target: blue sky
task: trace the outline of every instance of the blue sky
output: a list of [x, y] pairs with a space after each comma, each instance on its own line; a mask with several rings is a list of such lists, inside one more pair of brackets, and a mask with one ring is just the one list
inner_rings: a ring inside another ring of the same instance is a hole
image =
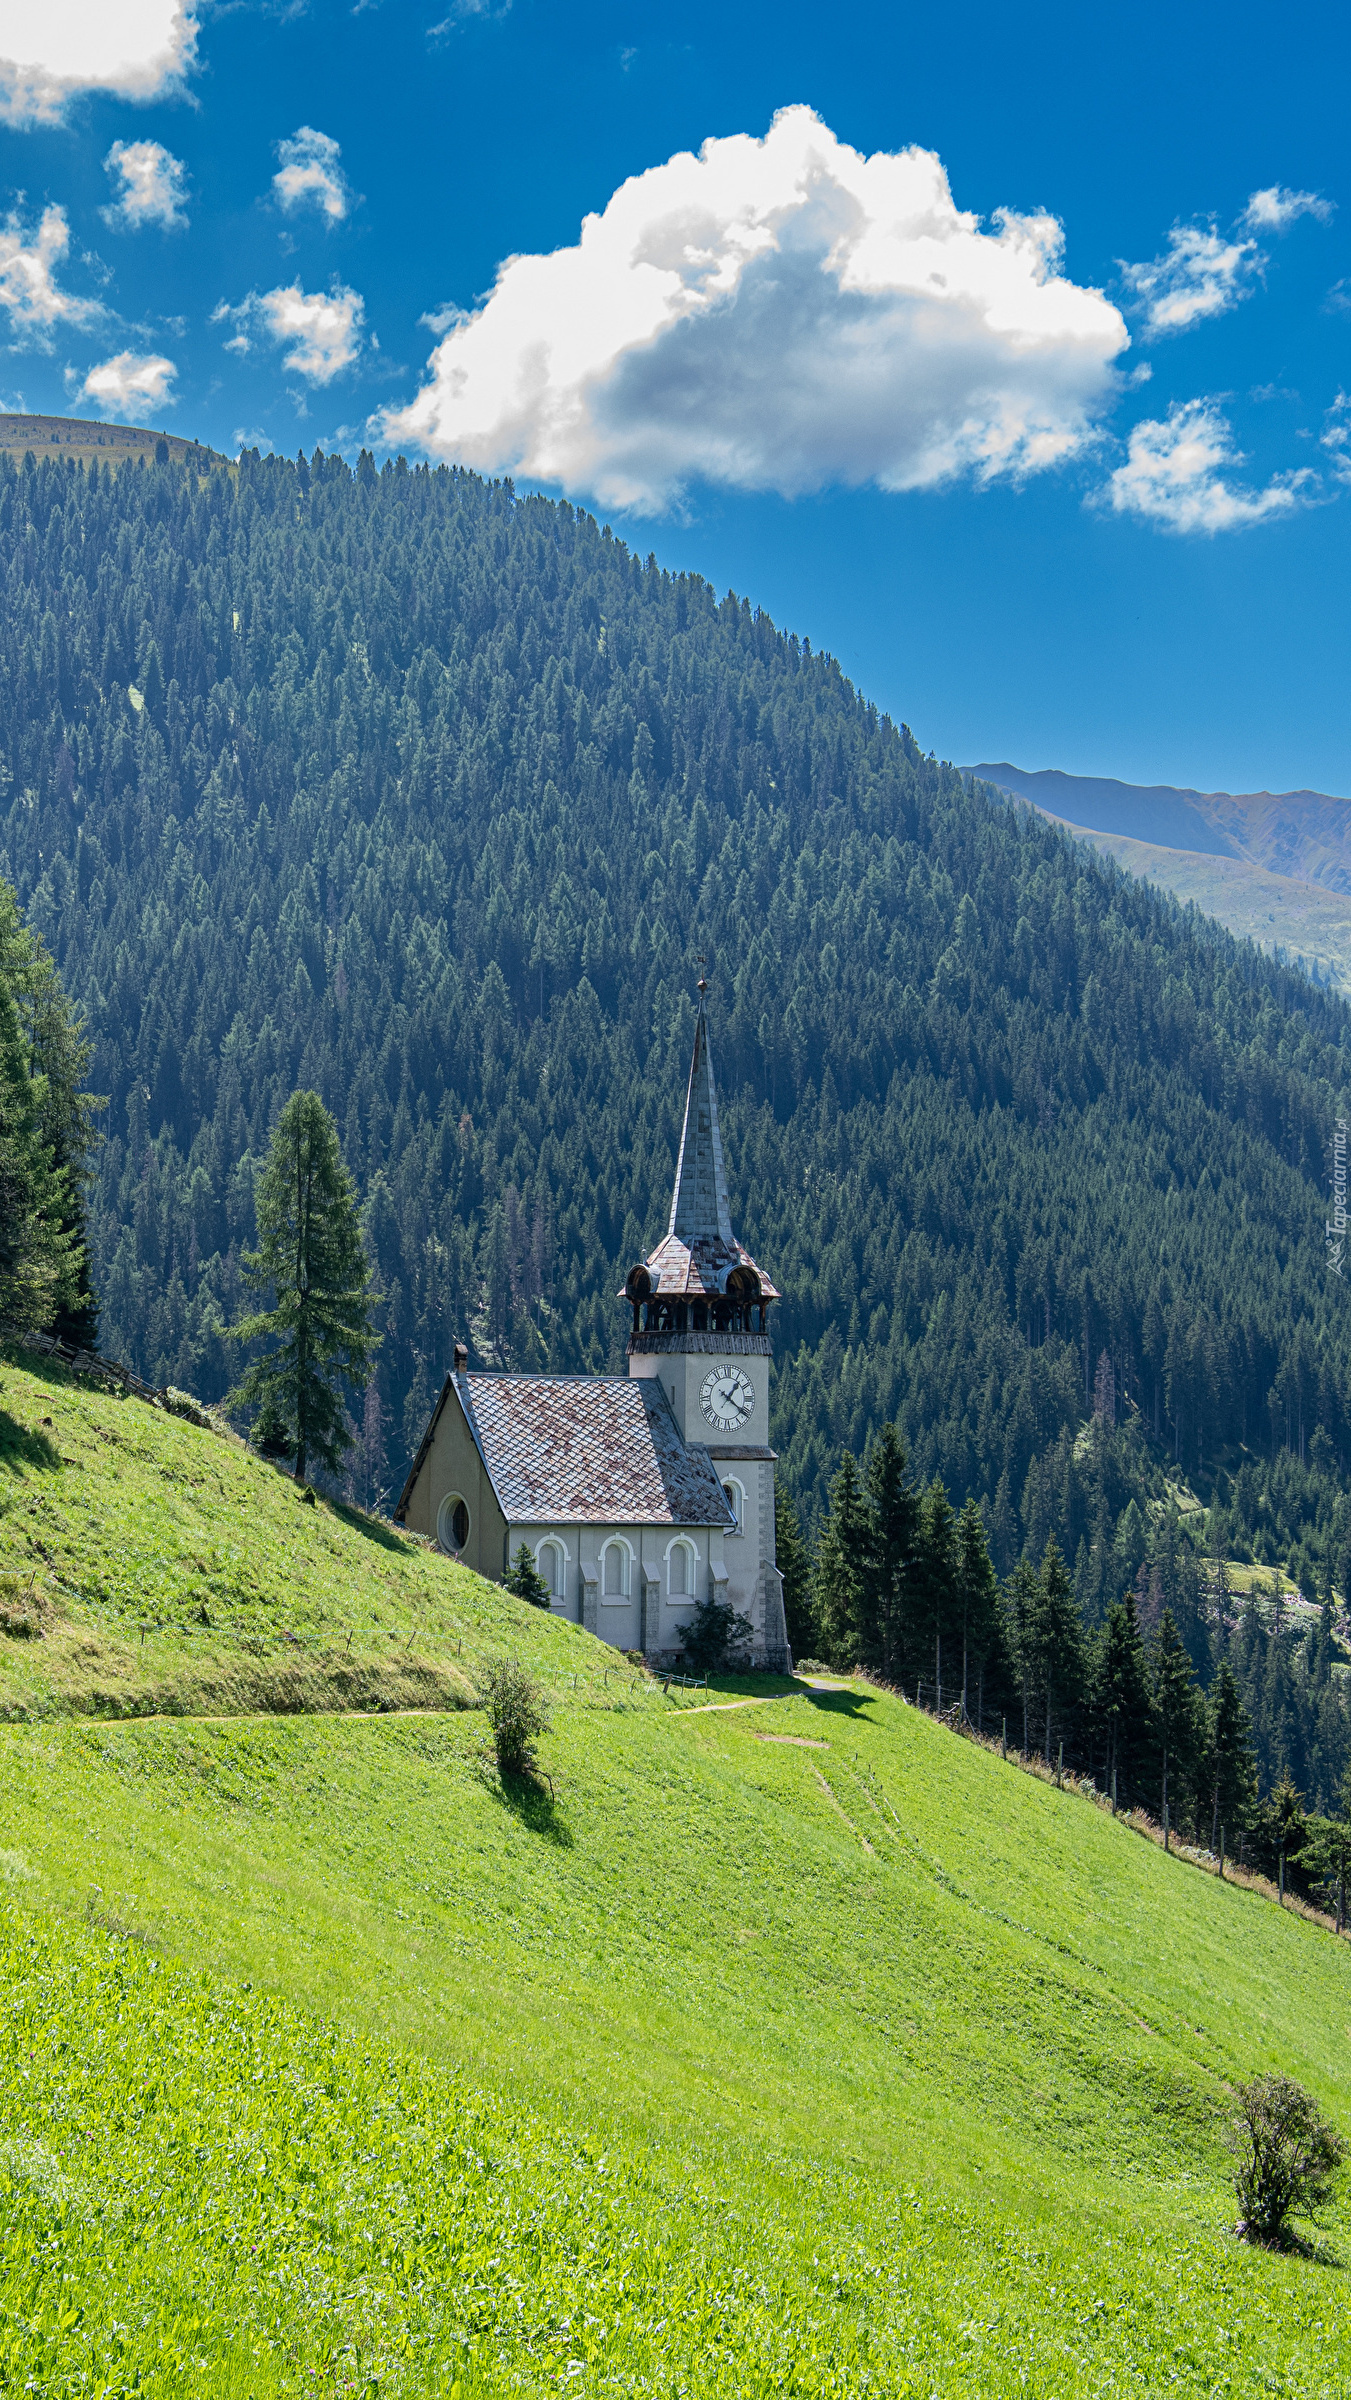
[[390, 0], [185, 6], [185, 0], [0, 0], [7, 121], [0, 125], [0, 401], [166, 426], [220, 446], [377, 448], [455, 458], [588, 503], [642, 550], [733, 587], [838, 656], [849, 674], [942, 755], [1235, 789], [1313, 786], [1350, 796], [1351, 200], [1346, 171], [1348, 23], [1332, 6], [1076, 9], [642, 6]]

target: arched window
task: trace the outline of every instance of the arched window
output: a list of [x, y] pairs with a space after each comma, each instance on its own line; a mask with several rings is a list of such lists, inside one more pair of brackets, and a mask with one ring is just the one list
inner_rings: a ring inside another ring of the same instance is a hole
[[602, 1596], [607, 1599], [624, 1599], [630, 1595], [630, 1555], [627, 1545], [618, 1541], [612, 1541], [604, 1548], [602, 1564]]
[[538, 1570], [552, 1601], [566, 1598], [566, 1557], [561, 1544], [553, 1540], [541, 1542], [537, 1556]]
[[668, 1552], [668, 1595], [672, 1601], [691, 1599], [694, 1595], [696, 1559], [692, 1546], [686, 1541], [675, 1541]]
[[454, 1553], [462, 1552], [468, 1543], [471, 1520], [467, 1504], [461, 1495], [449, 1494], [442, 1500], [438, 1513], [437, 1530], [439, 1544], [443, 1551]]
[[737, 1479], [731, 1478], [722, 1484], [723, 1492], [735, 1521], [735, 1533], [742, 1534], [745, 1528], [745, 1491]]

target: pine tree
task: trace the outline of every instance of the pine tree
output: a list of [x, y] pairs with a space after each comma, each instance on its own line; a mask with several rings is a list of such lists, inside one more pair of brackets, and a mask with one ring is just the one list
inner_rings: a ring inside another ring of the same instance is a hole
[[249, 1366], [234, 1397], [239, 1405], [256, 1408], [272, 1433], [282, 1427], [294, 1457], [296, 1482], [303, 1482], [312, 1458], [334, 1472], [350, 1440], [340, 1394], [343, 1383], [364, 1387], [377, 1337], [372, 1326], [372, 1295], [355, 1194], [340, 1154], [336, 1125], [316, 1094], [298, 1091], [283, 1108], [257, 1193], [258, 1250], [244, 1255], [243, 1272], [251, 1290], [273, 1294], [273, 1306], [248, 1317], [232, 1330], [237, 1341], [269, 1341], [276, 1345]]
[[866, 1503], [853, 1454], [846, 1451], [831, 1487], [829, 1506], [818, 1545], [816, 1576], [816, 1614], [825, 1655], [834, 1664], [847, 1667], [857, 1662], [867, 1631], [868, 1610], [867, 1569], [871, 1535]]
[[1160, 1754], [1160, 1812], [1166, 1838], [1171, 1818], [1176, 1815], [1176, 1795], [1192, 1790], [1202, 1728], [1196, 1688], [1190, 1662], [1170, 1609], [1163, 1610], [1151, 1663], [1155, 1723]]
[[[959, 1688], [960, 1662], [954, 1655], [960, 1640], [956, 1519], [941, 1478], [933, 1478], [919, 1505], [916, 1550], [916, 1599], [915, 1624], [919, 1660], [933, 1675], [936, 1709], [941, 1709], [943, 1691]], [[944, 1666], [945, 1646], [948, 1664]]]
[[40, 1143], [46, 1148], [60, 1191], [60, 1230], [68, 1237], [62, 1252], [69, 1262], [58, 1282], [52, 1314], [46, 1321], [58, 1338], [89, 1349], [96, 1345], [98, 1310], [88, 1263], [85, 1194], [89, 1158], [96, 1139], [95, 1116], [103, 1104], [82, 1089], [92, 1055], [80, 1015], [67, 998], [55, 965], [44, 944], [22, 921], [13, 889], [0, 878], [0, 982], [8, 988]]
[[78, 1267], [73, 1236], [64, 1224], [69, 1198], [67, 1178], [55, 1167], [51, 1146], [43, 1140], [40, 1117], [45, 1088], [30, 1077], [18, 1016], [7, 986], [0, 980], [0, 1322], [25, 1330], [46, 1328], [62, 1304], [72, 1298]]
[[1037, 1664], [1041, 1594], [1037, 1572], [1029, 1560], [1020, 1559], [1002, 1589], [1001, 1608], [1005, 1642], [1013, 1668], [1021, 1711], [1022, 1734], [1021, 1749], [1025, 1757], [1029, 1751]]
[[1141, 1793], [1144, 1768], [1150, 1745], [1152, 1707], [1144, 1643], [1139, 1625], [1134, 1592], [1128, 1589], [1122, 1599], [1112, 1604], [1099, 1645], [1093, 1680], [1093, 1718], [1095, 1733], [1103, 1740], [1107, 1787], [1128, 1808]]
[[[983, 1670], [998, 1631], [998, 1588], [987, 1544], [981, 1513], [973, 1500], [967, 1497], [956, 1525], [956, 1569], [961, 1621], [963, 1710], [969, 1715], [971, 1675], [974, 1671], [983, 1694]], [[977, 1728], [983, 1711], [980, 1698], [977, 1702]]]
[[1033, 1651], [1036, 1677], [1044, 1707], [1045, 1759], [1050, 1761], [1053, 1736], [1072, 1743], [1087, 1690], [1087, 1661], [1082, 1627], [1071, 1580], [1054, 1535], [1048, 1541], [1036, 1587]]
[[898, 1678], [908, 1654], [913, 1654], [920, 1506], [907, 1475], [908, 1464], [904, 1444], [894, 1423], [886, 1422], [868, 1454], [865, 1481], [870, 1537], [866, 1570], [868, 1646], [887, 1680]]
[[510, 1570], [504, 1580], [506, 1589], [536, 1608], [548, 1609], [551, 1604], [549, 1589], [539, 1572], [534, 1558], [526, 1542], [522, 1541], [519, 1545]]
[[783, 1599], [789, 1647], [795, 1660], [814, 1657], [821, 1639], [817, 1621], [811, 1559], [792, 1496], [776, 1474], [775, 1481], [775, 1559], [783, 1581]]

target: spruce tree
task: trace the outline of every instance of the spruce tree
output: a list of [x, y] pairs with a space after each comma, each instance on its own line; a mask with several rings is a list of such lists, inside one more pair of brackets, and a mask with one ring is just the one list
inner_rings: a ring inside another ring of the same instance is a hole
[[919, 1505], [916, 1553], [917, 1599], [915, 1625], [921, 1671], [934, 1682], [936, 1708], [942, 1705], [942, 1690], [960, 1688], [960, 1658], [954, 1654], [960, 1644], [956, 1526], [956, 1518], [941, 1478], [933, 1478]]
[[295, 1480], [303, 1483], [312, 1458], [334, 1472], [351, 1441], [342, 1401], [343, 1384], [363, 1389], [378, 1338], [372, 1324], [372, 1292], [354, 1189], [341, 1158], [336, 1125], [316, 1093], [298, 1091], [283, 1108], [257, 1192], [258, 1249], [242, 1259], [245, 1280], [256, 1293], [271, 1292], [273, 1305], [246, 1318], [232, 1330], [238, 1342], [264, 1341], [274, 1345], [250, 1365], [234, 1396], [239, 1405], [256, 1409], [273, 1439], [281, 1428], [295, 1460]]
[[51, 1312], [43, 1321], [58, 1338], [89, 1349], [96, 1345], [98, 1309], [90, 1278], [84, 1199], [88, 1162], [96, 1137], [96, 1114], [103, 1104], [82, 1089], [92, 1055], [81, 1017], [68, 998], [55, 965], [44, 944], [22, 920], [12, 888], [0, 878], [0, 977], [13, 1005], [17, 1055], [26, 1074], [38, 1140], [48, 1154], [53, 1200], [59, 1194], [59, 1229], [67, 1238], [61, 1248], [67, 1263], [57, 1281]]
[[[963, 1706], [969, 1715], [970, 1680], [974, 1673], [980, 1687], [982, 1672], [998, 1630], [998, 1589], [980, 1510], [969, 1496], [957, 1520], [955, 1541], [958, 1599], [961, 1617]], [[977, 1701], [977, 1730], [982, 1709]]]
[[871, 1535], [866, 1570], [867, 1599], [867, 1636], [877, 1664], [888, 1681], [898, 1678], [909, 1653], [913, 1655], [920, 1511], [918, 1499], [908, 1479], [905, 1446], [894, 1423], [886, 1422], [868, 1454], [865, 1482]]
[[789, 1646], [794, 1659], [814, 1657], [820, 1643], [811, 1560], [792, 1495], [775, 1475], [775, 1560], [783, 1580], [784, 1609]]
[[865, 1644], [868, 1630], [867, 1573], [871, 1534], [866, 1503], [854, 1456], [846, 1450], [831, 1487], [829, 1506], [818, 1546], [816, 1580], [816, 1613], [826, 1657], [835, 1665], [847, 1667], [857, 1663]]
[[1250, 1824], [1256, 1793], [1256, 1774], [1253, 1756], [1250, 1720], [1228, 1659], [1222, 1657], [1208, 1697], [1206, 1758], [1211, 1816], [1211, 1849], [1218, 1852], [1222, 1832], [1230, 1838], [1239, 1836]]
[[1142, 1794], [1144, 1768], [1150, 1745], [1152, 1707], [1144, 1643], [1139, 1625], [1134, 1592], [1129, 1590], [1110, 1607], [1095, 1664], [1092, 1707], [1095, 1734], [1103, 1743], [1107, 1786], [1127, 1808]]
[[1192, 1789], [1201, 1736], [1199, 1700], [1189, 1659], [1170, 1609], [1163, 1610], [1152, 1658], [1153, 1703], [1160, 1758], [1160, 1816], [1166, 1831], [1172, 1815], [1176, 1815], [1176, 1796]]
[[526, 1542], [522, 1541], [518, 1547], [510, 1570], [505, 1578], [505, 1588], [531, 1605], [547, 1610], [551, 1604], [549, 1589], [539, 1572], [534, 1558]]
[[44, 1330], [74, 1293], [79, 1264], [74, 1236], [64, 1222], [70, 1200], [67, 1178], [55, 1165], [51, 1145], [44, 1141], [40, 1115], [45, 1094], [42, 1082], [31, 1079], [17, 1012], [7, 986], [0, 980], [0, 1323], [24, 1330]]
[[1033, 1649], [1044, 1712], [1045, 1759], [1050, 1762], [1053, 1737], [1073, 1742], [1087, 1690], [1087, 1662], [1082, 1625], [1070, 1576], [1053, 1534], [1048, 1542], [1037, 1581]]

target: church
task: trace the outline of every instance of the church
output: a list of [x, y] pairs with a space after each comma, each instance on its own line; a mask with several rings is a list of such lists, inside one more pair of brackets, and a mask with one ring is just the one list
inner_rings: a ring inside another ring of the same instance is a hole
[[704, 985], [702, 979], [687, 1099], [668, 1227], [658, 1247], [630, 1272], [619, 1296], [631, 1310], [627, 1376], [539, 1376], [471, 1372], [459, 1344], [398, 1504], [397, 1518], [486, 1576], [502, 1581], [523, 1542], [534, 1558], [554, 1610], [622, 1650], [638, 1650], [655, 1663], [675, 1664], [694, 1608], [706, 1597], [728, 1606], [750, 1621], [754, 1666], [790, 1670], [781, 1576], [775, 1564], [774, 1454], [769, 1445], [770, 1307], [780, 1294], [731, 1232]]

